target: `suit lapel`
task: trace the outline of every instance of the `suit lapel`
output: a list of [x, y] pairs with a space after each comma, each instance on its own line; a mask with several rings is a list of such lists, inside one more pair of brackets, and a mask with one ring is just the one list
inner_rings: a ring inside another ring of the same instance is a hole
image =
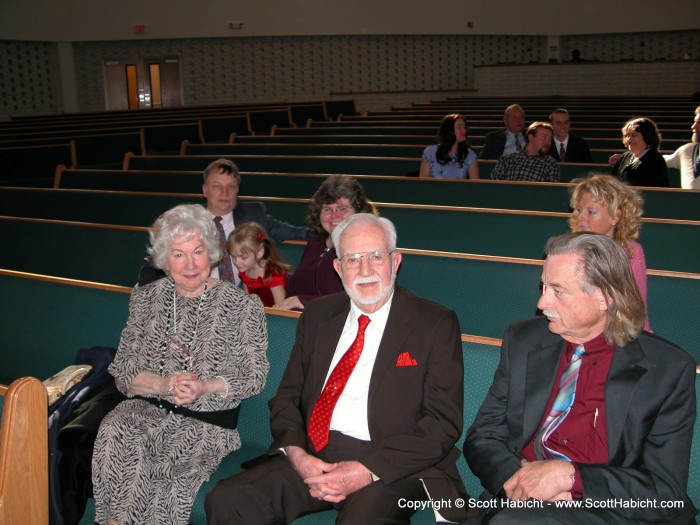
[[523, 430], [521, 448], [525, 446], [536, 432], [544, 415], [550, 395], [553, 390], [559, 363], [566, 344], [561, 338], [545, 336], [542, 346], [539, 350], [531, 352], [528, 356], [527, 361], [523, 407]]
[[645, 355], [637, 341], [632, 341], [623, 348], [616, 348], [606, 383], [605, 391], [606, 422], [609, 458], [611, 462], [617, 453], [632, 399], [635, 393], [637, 384], [647, 369]]
[[391, 368], [395, 366], [397, 357], [405, 346], [404, 342], [411, 332], [411, 316], [405, 305], [405, 295], [398, 285], [395, 289], [390, 310], [378, 350], [371, 376], [368, 399], [370, 405], [374, 395], [381, 384], [384, 376]]

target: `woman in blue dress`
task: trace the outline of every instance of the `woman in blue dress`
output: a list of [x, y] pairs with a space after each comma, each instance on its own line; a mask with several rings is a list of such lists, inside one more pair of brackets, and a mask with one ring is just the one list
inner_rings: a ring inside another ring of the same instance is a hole
[[424, 177], [460, 179], [479, 179], [479, 173], [476, 153], [468, 147], [468, 125], [465, 118], [459, 114], [450, 114], [443, 117], [436, 139], [437, 144], [431, 145], [424, 149], [420, 171], [420, 177]]

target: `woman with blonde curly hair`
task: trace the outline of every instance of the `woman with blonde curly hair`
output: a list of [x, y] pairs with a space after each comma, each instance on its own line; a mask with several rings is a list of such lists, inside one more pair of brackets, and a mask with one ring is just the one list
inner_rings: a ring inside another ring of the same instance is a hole
[[[640, 232], [643, 200], [638, 191], [613, 176], [598, 174], [585, 178], [574, 179], [570, 188], [570, 206], [573, 211], [569, 220], [569, 226], [572, 232], [584, 231], [603, 234], [617, 241], [627, 253], [634, 276], [645, 305], [647, 304], [647, 284], [645, 254], [641, 245], [637, 240]], [[650, 331], [648, 313], [644, 329]]]

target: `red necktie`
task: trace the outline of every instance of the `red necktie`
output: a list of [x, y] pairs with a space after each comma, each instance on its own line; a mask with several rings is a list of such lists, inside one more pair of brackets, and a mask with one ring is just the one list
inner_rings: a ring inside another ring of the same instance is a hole
[[354, 369], [362, 352], [364, 344], [364, 335], [366, 328], [370, 321], [369, 316], [361, 315], [358, 319], [359, 326], [357, 335], [351, 346], [343, 355], [331, 373], [325, 386], [314, 406], [308, 424], [308, 435], [317, 453], [327, 445], [332, 415], [336, 404], [346, 385], [348, 380]]

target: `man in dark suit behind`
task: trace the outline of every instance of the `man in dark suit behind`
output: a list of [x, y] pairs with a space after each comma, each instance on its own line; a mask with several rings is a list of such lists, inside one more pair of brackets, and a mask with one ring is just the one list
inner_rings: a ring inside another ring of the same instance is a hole
[[490, 132], [485, 135], [485, 143], [479, 155], [479, 159], [492, 160], [497, 160], [503, 155], [520, 151], [526, 146], [526, 140], [523, 132], [525, 128], [525, 111], [519, 104], [512, 104], [506, 108], [503, 119], [506, 129]]
[[[460, 328], [454, 312], [393, 285], [402, 255], [396, 251], [396, 233], [391, 221], [368, 214], [354, 214], [338, 225], [331, 236], [339, 258], [333, 262], [346, 291], [309, 302], [299, 320], [296, 340], [277, 393], [270, 401], [273, 440], [268, 459], [245, 472], [220, 482], [205, 500], [209, 525], [288, 523], [302, 514], [336, 508], [339, 512], [338, 523], [366, 524], [409, 523], [417, 502], [432, 502], [443, 518], [459, 522], [470, 515], [464, 505], [467, 496], [456, 467], [459, 452], [454, 446], [461, 433], [463, 405], [463, 367]], [[361, 338], [359, 360], [350, 366], [345, 360]], [[335, 405], [324, 405], [331, 392], [339, 392]], [[337, 370], [346, 370], [347, 384], [336, 377]]]
[[[484, 523], [499, 524], [617, 524], [668, 523], [683, 525], [694, 523], [696, 511], [686, 493], [693, 426], [695, 418], [695, 362], [680, 347], [642, 330], [646, 313], [625, 252], [616, 241], [597, 233], [572, 233], [549, 239], [542, 275], [543, 292], [538, 304], [544, 315], [509, 326], [504, 337], [500, 361], [492, 385], [465, 440], [464, 453], [470, 467], [487, 491], [482, 497]], [[568, 508], [560, 504], [581, 504]]]
[[583, 138], [570, 134], [570, 116], [568, 110], [561, 108], [557, 108], [548, 116], [553, 128], [553, 140], [550, 149], [548, 153], [559, 162], [584, 163], [594, 163], [588, 144]]

